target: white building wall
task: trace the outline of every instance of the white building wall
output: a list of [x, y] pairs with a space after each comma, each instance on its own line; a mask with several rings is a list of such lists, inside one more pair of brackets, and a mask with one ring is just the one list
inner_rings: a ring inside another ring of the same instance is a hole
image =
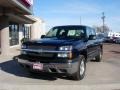
[[[38, 18], [34, 18], [36, 19], [36, 22], [32, 24], [25, 24], [25, 27], [31, 27], [31, 33], [30, 31], [31, 36], [31, 40], [36, 40], [40, 39], [41, 35], [45, 35], [46, 31], [45, 33], [45, 22], [42, 20]], [[19, 26], [19, 45], [21, 45], [21, 41], [24, 37], [23, 32], [23, 26], [21, 23]]]
[[41, 35], [44, 35], [45, 33], [45, 25], [44, 21], [40, 20], [42, 19], [35, 18], [37, 21], [33, 24], [31, 26], [31, 40], [36, 40], [40, 39]]
[[23, 28], [21, 24], [19, 26], [19, 43], [21, 46], [21, 41], [23, 37]]

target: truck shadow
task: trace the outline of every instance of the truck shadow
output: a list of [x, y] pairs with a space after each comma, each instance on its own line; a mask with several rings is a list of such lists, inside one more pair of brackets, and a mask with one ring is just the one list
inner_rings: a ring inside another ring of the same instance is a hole
[[48, 80], [51, 81], [57, 80], [57, 78], [66, 79], [68, 78], [64, 77], [63, 77], [59, 75], [55, 74], [41, 73], [39, 73], [32, 75], [18, 64], [17, 61], [13, 60], [11, 60], [1, 63], [0, 64], [0, 69], [5, 72], [11, 74], [21, 77], [24, 77], [34, 79]]

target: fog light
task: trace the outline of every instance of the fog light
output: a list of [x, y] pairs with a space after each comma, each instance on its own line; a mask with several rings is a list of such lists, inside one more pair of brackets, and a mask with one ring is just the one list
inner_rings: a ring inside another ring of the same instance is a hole
[[59, 57], [65, 58], [69, 56], [68, 55], [67, 53], [59, 53], [58, 56]]

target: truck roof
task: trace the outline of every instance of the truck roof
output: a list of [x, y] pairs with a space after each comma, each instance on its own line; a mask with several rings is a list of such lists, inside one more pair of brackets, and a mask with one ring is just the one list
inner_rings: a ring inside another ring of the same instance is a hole
[[84, 27], [88, 27], [90, 26], [82, 25], [62, 25], [60, 26], [54, 26], [57, 27], [81, 27], [86, 28]]

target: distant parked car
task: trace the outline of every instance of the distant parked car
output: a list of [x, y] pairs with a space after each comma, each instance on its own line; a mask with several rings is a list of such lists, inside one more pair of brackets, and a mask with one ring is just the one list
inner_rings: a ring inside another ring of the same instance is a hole
[[98, 34], [96, 37], [98, 41], [103, 42], [105, 42], [106, 38], [104, 34]]
[[115, 43], [116, 43], [116, 42], [118, 38], [119, 37], [112, 37], [112, 42]]
[[120, 37], [118, 38], [117, 38], [115, 42], [119, 44], [120, 44]]
[[118, 40], [118, 37], [113, 37], [115, 36], [111, 37], [106, 37], [105, 43], [106, 42], [113, 43], [116, 43], [116, 40]]
[[110, 42], [110, 37], [106, 37], [105, 40], [105, 42]]

